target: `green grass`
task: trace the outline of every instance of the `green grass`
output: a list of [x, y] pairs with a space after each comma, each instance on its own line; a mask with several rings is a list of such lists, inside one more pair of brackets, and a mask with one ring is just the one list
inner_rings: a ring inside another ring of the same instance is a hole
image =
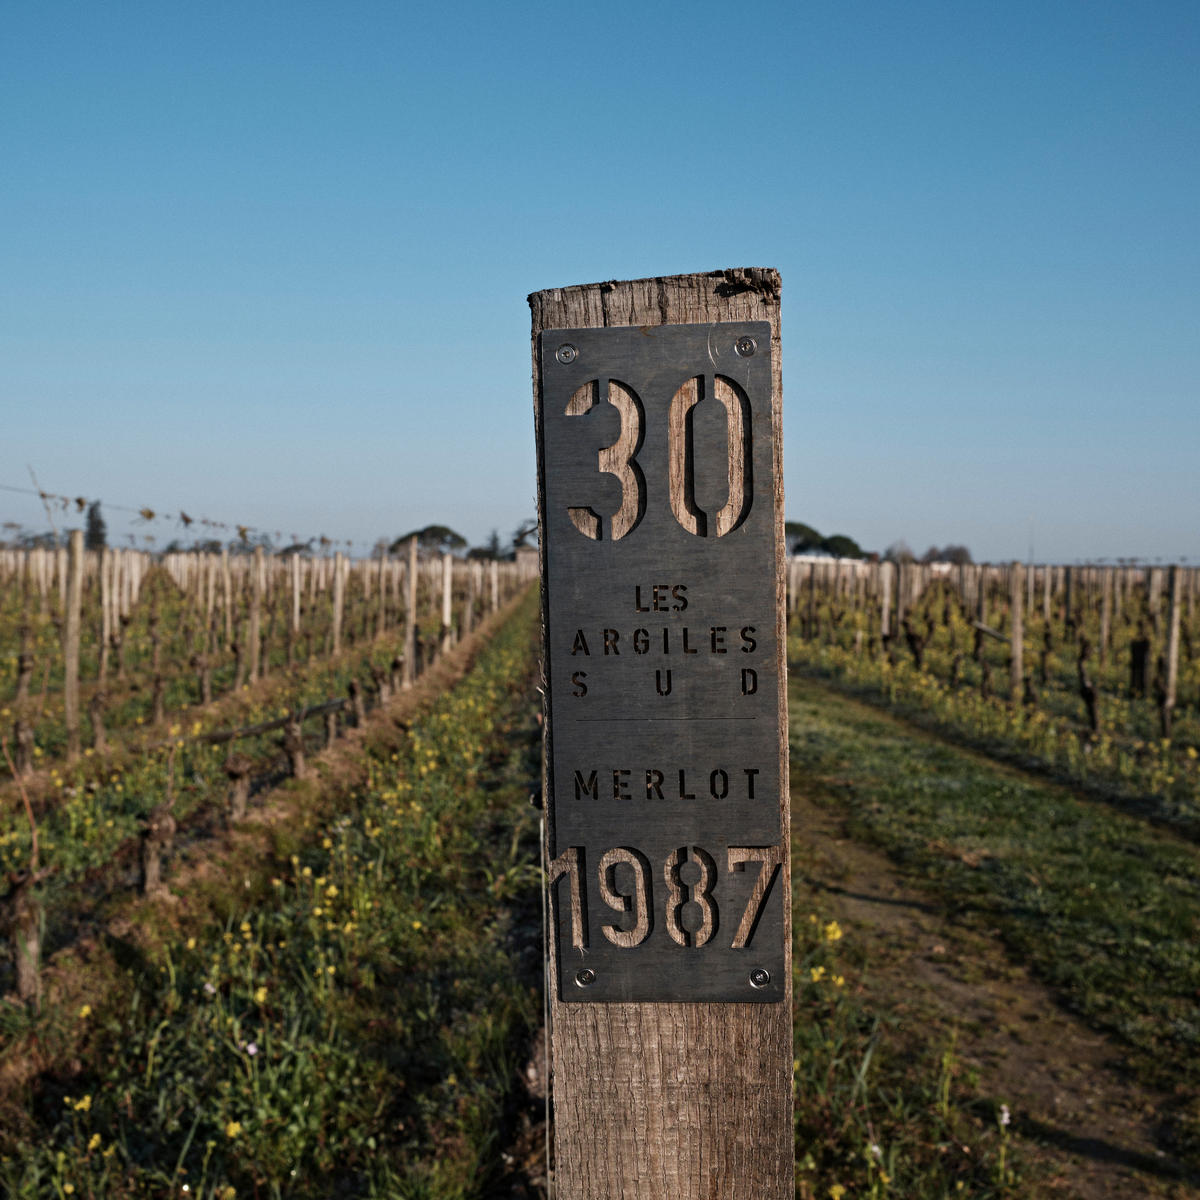
[[271, 863], [243, 896], [227, 891], [227, 919], [137, 962], [120, 992], [94, 1012], [71, 1015], [90, 1029], [78, 1070], [43, 1076], [32, 1085], [23, 1123], [0, 1134], [0, 1179], [13, 1197], [81, 1196], [146, 1197], [188, 1192], [199, 1197], [472, 1197], [500, 1172], [500, 1133], [518, 1076], [518, 1055], [540, 1017], [540, 968], [519, 950], [540, 938], [537, 820], [526, 799], [539, 754], [529, 695], [536, 600], [531, 595], [461, 684], [414, 721], [399, 753], [373, 752], [368, 785], [285, 860]]
[[1067, 1006], [1122, 1043], [1141, 1077], [1174, 1093], [1176, 1101], [1169, 1116], [1177, 1149], [1194, 1164], [1200, 1164], [1200, 1009], [1200, 848], [1147, 823], [929, 736], [808, 679], [792, 677], [792, 772], [846, 813], [850, 835], [880, 846], [938, 895], [953, 914], [1000, 934], [1013, 956], [1056, 990]]
[[[870, 614], [861, 611], [833, 613], [831, 605], [821, 605], [822, 639], [807, 641], [797, 633], [788, 641], [789, 660], [800, 669], [834, 682], [838, 687], [890, 707], [966, 743], [1093, 789], [1097, 793], [1149, 812], [1200, 841], [1200, 711], [1195, 703], [1200, 685], [1200, 660], [1185, 654], [1180, 663], [1179, 697], [1171, 740], [1159, 737], [1157, 708], [1152, 698], [1131, 698], [1123, 692], [1122, 656], [1111, 654], [1102, 668], [1092, 653], [1088, 669], [1100, 689], [1098, 734], [1088, 728], [1075, 674], [1077, 649], [1075, 635], [1064, 639], [1060, 628], [1046, 657], [1044, 680], [1040, 647], [1045, 629], [1036, 615], [1028, 623], [1025, 635], [1025, 668], [1038, 693], [1036, 704], [1009, 704], [1008, 646], [984, 637], [979, 665], [972, 658], [972, 630], [960, 607], [932, 588], [912, 617], [920, 630], [931, 633], [919, 670], [901, 636], [894, 641], [889, 656], [880, 654], [873, 638], [856, 647], [856, 636], [870, 631]], [[990, 670], [990, 696], [980, 686], [984, 664]], [[1097, 630], [1087, 625], [1093, 648], [1098, 640]]]
[[[854, 982], [864, 949], [845, 942], [839, 924], [797, 907], [795, 914], [795, 1109], [798, 1200], [827, 1200], [832, 1196], [934, 1200], [956, 1196], [985, 1200], [1035, 1195], [1036, 1171], [1029, 1170], [1010, 1142], [1010, 1130], [1001, 1119], [1001, 1100], [983, 1095], [958, 1059], [952, 1030], [937, 1028], [913, 1031], [890, 1009], [888, 997], [867, 995]], [[799, 841], [794, 860], [804, 861]]]

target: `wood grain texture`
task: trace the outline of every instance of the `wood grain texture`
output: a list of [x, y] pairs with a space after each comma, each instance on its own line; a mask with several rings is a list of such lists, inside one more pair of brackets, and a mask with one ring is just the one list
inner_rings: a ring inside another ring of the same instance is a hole
[[69, 573], [66, 577], [64, 645], [64, 681], [63, 690], [68, 762], [76, 759], [80, 753], [80, 698], [79, 685], [84, 548], [83, 530], [71, 530], [69, 537]]
[[1010, 570], [1010, 645], [1011, 649], [1010, 662], [1010, 694], [1012, 705], [1017, 706], [1021, 704], [1024, 692], [1023, 636], [1024, 570], [1022, 563], [1013, 561]]
[[[556, 1195], [561, 1200], [773, 1200], [794, 1195], [791, 1083], [792, 1047], [790, 925], [786, 931], [788, 996], [782, 1004], [561, 1004], [555, 979], [550, 984]], [[698, 323], [741, 320], [771, 322], [773, 347], [772, 417], [780, 719], [780, 815], [785, 847], [789, 832], [784, 602], [779, 275], [773, 269], [748, 269], [551, 289], [531, 294], [535, 419], [540, 420], [540, 377], [536, 338], [543, 329]], [[781, 872], [785, 915], [792, 910], [787, 862]], [[545, 778], [548, 836], [552, 836], [553, 802], [549, 778]], [[553, 737], [552, 720], [546, 723], [547, 762]], [[539, 461], [539, 490], [545, 466]]]

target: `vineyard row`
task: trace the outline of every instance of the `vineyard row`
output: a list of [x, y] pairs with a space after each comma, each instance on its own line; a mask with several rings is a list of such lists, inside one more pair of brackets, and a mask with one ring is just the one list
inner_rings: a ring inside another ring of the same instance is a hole
[[1025, 762], [1038, 762], [1070, 778], [1152, 802], [1160, 817], [1200, 835], [1200, 632], [1197, 617], [1200, 570], [1181, 567], [1058, 567], [798, 562], [789, 564], [789, 658], [795, 668], [810, 670], [902, 709], [987, 749], [1005, 748]]
[[425, 657], [450, 645], [524, 585], [537, 570], [526, 562], [465, 561], [446, 554], [422, 554], [414, 537], [404, 557], [353, 561], [340, 554], [329, 557], [243, 555], [188, 553], [156, 557], [133, 550], [85, 551], [76, 532], [66, 548], [0, 552], [0, 705], [11, 722], [19, 770], [29, 770], [35, 751], [75, 759], [84, 743], [104, 750], [109, 730], [165, 720], [166, 716], [254, 684], [277, 670], [305, 668], [316, 659], [336, 657], [343, 648], [399, 631], [401, 648], [390, 668], [400, 686], [411, 685]]

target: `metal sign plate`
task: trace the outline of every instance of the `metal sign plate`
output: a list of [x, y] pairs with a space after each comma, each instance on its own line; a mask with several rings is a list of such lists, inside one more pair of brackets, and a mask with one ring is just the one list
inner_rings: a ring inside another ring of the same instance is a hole
[[771, 333], [764, 321], [632, 328], [548, 330], [539, 335], [542, 390], [540, 465], [543, 478], [549, 739], [551, 894], [557, 941], [559, 993], [562, 1001], [780, 1001], [784, 996], [779, 754], [780, 726], [771, 405]]

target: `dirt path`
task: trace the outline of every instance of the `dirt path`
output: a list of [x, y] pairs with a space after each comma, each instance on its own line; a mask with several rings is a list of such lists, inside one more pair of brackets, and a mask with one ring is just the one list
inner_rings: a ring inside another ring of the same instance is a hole
[[1178, 1180], [1183, 1170], [1156, 1143], [1156, 1126], [1163, 1099], [1135, 1083], [1121, 1071], [1119, 1049], [1059, 1007], [1050, 992], [1009, 959], [1000, 941], [953, 921], [883, 853], [847, 838], [841, 814], [831, 805], [816, 802], [800, 780], [792, 788], [798, 896], [803, 904], [805, 886], [822, 911], [833, 915], [865, 950], [866, 964], [862, 983], [868, 994], [885, 998], [888, 1009], [915, 1028], [957, 1029], [957, 1052], [965, 1068], [977, 1070], [982, 1091], [1007, 1103], [1014, 1114], [1013, 1126], [1029, 1155], [1046, 1163], [1052, 1173], [1049, 1194], [1100, 1200], [1133, 1200], [1145, 1196], [1200, 1196], [1195, 1188]]

